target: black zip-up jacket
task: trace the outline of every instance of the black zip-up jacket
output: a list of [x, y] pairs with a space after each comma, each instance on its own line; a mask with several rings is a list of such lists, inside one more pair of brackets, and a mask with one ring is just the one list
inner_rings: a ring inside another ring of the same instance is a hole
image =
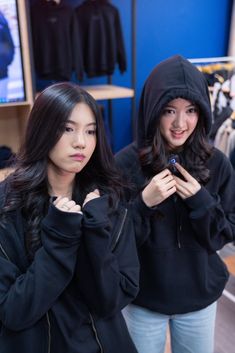
[[[139, 160], [139, 151], [152, 132], [154, 121], [165, 104], [176, 97], [191, 99], [198, 104], [205, 120], [205, 125], [208, 133], [210, 126], [210, 103], [207, 87], [200, 72], [180, 56], [176, 56], [158, 65], [146, 82], [141, 99], [138, 125], [137, 142], [126, 147], [116, 155], [116, 161], [120, 169], [133, 185], [133, 192], [130, 197], [135, 221], [135, 225], [141, 269], [140, 274], [140, 290], [134, 304], [148, 308], [157, 312], [170, 315], [191, 312], [204, 308], [219, 298], [228, 279], [228, 272], [225, 265], [217, 253], [226, 243], [231, 242], [235, 239], [235, 177], [231, 164], [224, 154], [217, 149], [213, 149], [211, 157], [207, 161], [206, 166], [210, 172], [210, 179], [196, 194], [184, 200], [174, 194], [155, 207], [148, 209], [141, 197], [141, 193], [147, 182], [146, 178]], [[184, 166], [184, 156], [182, 152], [182, 161]]]
[[83, 215], [63, 212], [51, 204], [48, 213], [42, 222], [42, 247], [37, 251], [33, 262], [29, 264], [26, 255], [24, 241], [24, 222], [20, 211], [12, 212], [9, 217], [6, 227], [0, 227], [0, 346], [1, 353], [101, 353], [118, 353], [122, 351], [126, 353], [137, 353], [131, 340], [120, 310], [134, 299], [138, 291], [139, 266], [131, 220], [128, 215], [127, 209], [121, 206], [115, 211], [110, 212], [107, 197], [103, 196], [87, 203], [84, 208]]

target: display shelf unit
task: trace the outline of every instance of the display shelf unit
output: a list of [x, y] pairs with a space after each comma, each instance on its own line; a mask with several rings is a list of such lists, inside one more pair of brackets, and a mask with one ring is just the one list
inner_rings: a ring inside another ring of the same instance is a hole
[[22, 53], [23, 69], [25, 92], [25, 101], [21, 102], [8, 103], [0, 104], [0, 145], [6, 145], [16, 152], [20, 146], [25, 129], [27, 118], [33, 103], [33, 93], [32, 70], [32, 64], [29, 45], [28, 16], [28, 10], [25, 1], [16, 0], [19, 22], [19, 27], [21, 47]]

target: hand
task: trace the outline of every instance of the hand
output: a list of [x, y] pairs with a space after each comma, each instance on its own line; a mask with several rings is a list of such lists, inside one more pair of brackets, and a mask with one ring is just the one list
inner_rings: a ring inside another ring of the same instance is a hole
[[173, 176], [176, 182], [176, 191], [179, 196], [183, 199], [187, 199], [187, 198], [196, 194], [201, 188], [201, 186], [196, 179], [189, 174], [180, 164], [176, 163], [175, 165], [177, 169], [184, 178], [186, 180], [183, 180], [175, 175]]
[[81, 210], [81, 206], [75, 203], [75, 201], [71, 200], [70, 200], [66, 197], [64, 197], [60, 196], [56, 198], [56, 200], [52, 203], [56, 206], [55, 207], [64, 212], [79, 213], [83, 214], [82, 213]]
[[167, 169], [166, 169], [161, 172], [153, 177], [149, 184], [146, 186], [142, 193], [142, 198], [144, 202], [148, 207], [152, 207], [157, 205], [164, 201], [166, 199], [171, 195], [176, 192], [176, 182], [173, 177], [172, 173]]
[[86, 203], [96, 198], [99, 198], [100, 197], [100, 193], [98, 189], [95, 189], [95, 190], [87, 194], [83, 203], [83, 207], [84, 207]]

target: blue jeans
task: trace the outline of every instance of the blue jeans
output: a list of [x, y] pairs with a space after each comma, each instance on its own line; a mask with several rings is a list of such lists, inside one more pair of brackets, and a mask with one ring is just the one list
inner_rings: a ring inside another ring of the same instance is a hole
[[139, 353], [164, 353], [166, 341], [167, 326], [169, 325], [171, 340], [171, 345], [172, 353], [213, 353], [214, 349], [214, 334], [216, 311], [216, 302], [203, 309], [198, 311], [183, 314], [169, 315], [160, 314], [150, 310], [132, 304], [123, 309], [123, 313], [131, 336], [136, 346]]

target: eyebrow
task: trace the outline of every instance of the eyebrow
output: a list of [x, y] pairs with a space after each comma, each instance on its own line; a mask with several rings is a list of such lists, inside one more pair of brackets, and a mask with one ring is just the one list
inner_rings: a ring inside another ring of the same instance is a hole
[[[176, 108], [174, 105], [168, 104], [164, 107], [167, 108], [168, 107], [172, 108]], [[196, 104], [194, 103], [191, 103], [185, 107], [188, 108], [192, 106], [196, 106]]]
[[[69, 119], [65, 122], [68, 123], [69, 123], [73, 125], [77, 125], [78, 124], [74, 121]], [[85, 125], [85, 126], [89, 127], [90, 126], [96, 126], [96, 122], [92, 122]]]

